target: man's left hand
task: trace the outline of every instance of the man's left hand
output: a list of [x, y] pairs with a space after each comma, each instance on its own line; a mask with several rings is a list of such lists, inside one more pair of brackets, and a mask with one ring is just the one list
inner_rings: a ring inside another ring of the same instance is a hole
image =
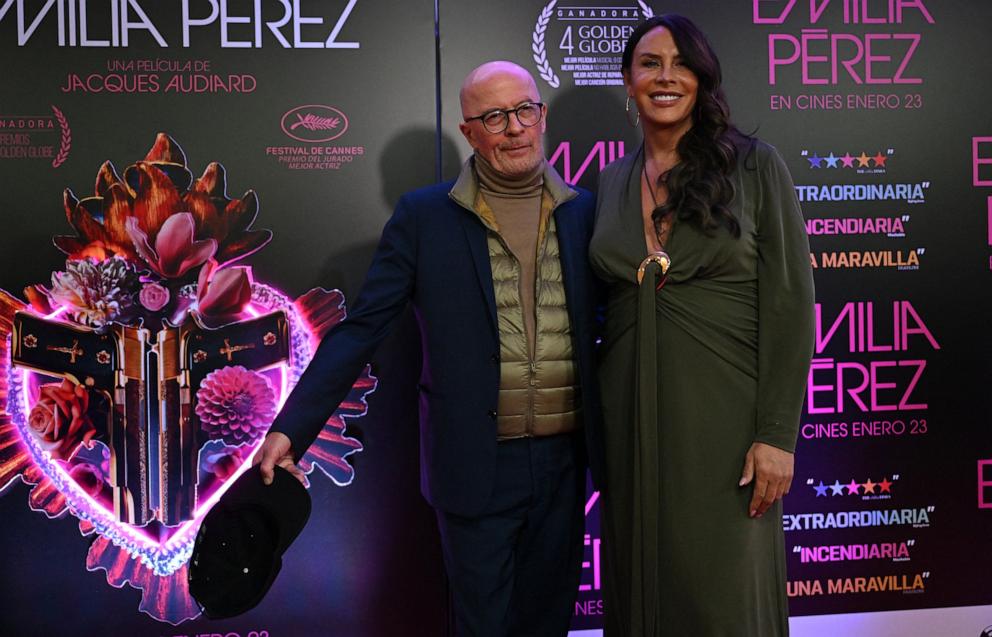
[[767, 511], [775, 501], [780, 499], [789, 493], [794, 471], [794, 454], [761, 442], [754, 442], [746, 454], [744, 466], [739, 486], [745, 486], [753, 481], [754, 485], [753, 496], [749, 505], [749, 514], [752, 518], [759, 517]]
[[295, 463], [290, 440], [286, 435], [280, 432], [269, 432], [254, 457], [252, 462], [253, 466], [260, 464], [260, 471], [264, 484], [269, 485], [273, 482], [275, 466], [279, 466], [287, 470], [305, 487], [309, 486], [306, 476], [300, 468]]

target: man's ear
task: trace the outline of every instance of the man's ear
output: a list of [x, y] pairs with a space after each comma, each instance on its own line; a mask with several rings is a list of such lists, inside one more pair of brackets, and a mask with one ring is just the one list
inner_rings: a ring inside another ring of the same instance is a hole
[[474, 141], [474, 131], [470, 125], [470, 124], [466, 122], [459, 123], [459, 129], [473, 150], [477, 147]]

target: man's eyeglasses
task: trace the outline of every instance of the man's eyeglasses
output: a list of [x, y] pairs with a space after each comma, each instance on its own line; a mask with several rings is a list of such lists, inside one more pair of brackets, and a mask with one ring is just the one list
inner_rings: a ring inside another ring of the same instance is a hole
[[543, 116], [543, 110], [544, 104], [540, 102], [526, 102], [512, 109], [494, 109], [479, 116], [467, 118], [463, 121], [480, 120], [487, 131], [493, 134], [502, 133], [508, 127], [510, 114], [514, 114], [521, 126], [530, 127], [539, 123]]

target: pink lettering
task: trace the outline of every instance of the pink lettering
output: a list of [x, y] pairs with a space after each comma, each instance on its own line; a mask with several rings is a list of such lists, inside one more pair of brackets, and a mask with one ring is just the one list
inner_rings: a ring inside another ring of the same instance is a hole
[[588, 533], [584, 537], [584, 546], [591, 547], [592, 561], [583, 561], [581, 565], [582, 569], [592, 569], [593, 576], [593, 580], [591, 584], [585, 583], [579, 585], [579, 591], [601, 590], [601, 538], [592, 538]]
[[[849, 396], [861, 411], [867, 411], [868, 407], [861, 398], [860, 394], [867, 388], [871, 379], [864, 366], [858, 363], [839, 363], [837, 366], [837, 412], [844, 412], [844, 392]], [[857, 387], [848, 387], [844, 381], [844, 371], [848, 369], [852, 369], [858, 372], [861, 378], [860, 383]], [[840, 389], [846, 387], [845, 391], [841, 393]]]
[[850, 302], [845, 304], [835, 320], [832, 324], [826, 335], [823, 335], [822, 330], [823, 325], [822, 304], [815, 304], [815, 352], [819, 354], [824, 351], [835, 333], [846, 317], [848, 320], [849, 351], [855, 351], [855, 323], [853, 319], [854, 308], [855, 304]]
[[[776, 85], [776, 67], [781, 66], [787, 66], [797, 61], [800, 56], [800, 44], [798, 39], [791, 35], [787, 34], [770, 34], [768, 40], [769, 74], [769, 85]], [[781, 41], [789, 43], [793, 46], [793, 51], [791, 55], [781, 58], [776, 55], [776, 43]]]
[[766, 17], [761, 15], [761, 6], [773, 3], [781, 4], [781, 0], [753, 0], [753, 24], [780, 24], [784, 23], [786, 19], [791, 12], [796, 3], [796, 0], [788, 0], [785, 7], [775, 17]]
[[[901, 322], [903, 326], [902, 335], [901, 349], [904, 350], [908, 349], [907, 345], [910, 334], [921, 334], [925, 336], [934, 350], [939, 350], [940, 347], [933, 336], [909, 301], [903, 301], [901, 304]], [[912, 326], [908, 319], [911, 317], [914, 321]]]
[[988, 206], [988, 244], [992, 247], [992, 196], [989, 196], [987, 200]]
[[910, 60], [915, 52], [921, 41], [921, 34], [895, 34], [892, 36], [894, 40], [907, 39], [911, 41], [910, 46], [903, 58], [893, 77], [893, 84], [922, 84], [922, 78], [903, 78], [902, 75], [908, 65]]
[[[910, 301], [892, 301], [892, 325], [877, 328], [874, 301], [846, 302], [824, 334], [824, 325], [828, 323], [824, 318], [822, 304], [815, 304], [815, 353], [820, 354], [827, 350], [836, 333], [846, 324], [847, 340], [847, 352], [874, 352], [903, 351], [908, 350], [910, 335], [922, 335], [934, 350], [940, 350], [939, 344]], [[880, 337], [880, 329], [891, 330], [891, 336]]]
[[874, 34], [870, 33], [865, 35], [865, 45], [866, 49], [865, 56], [865, 81], [869, 84], [887, 84], [891, 83], [891, 78], [879, 78], [873, 76], [873, 64], [877, 62], [891, 62], [891, 57], [887, 55], [872, 55], [872, 43], [878, 41], [891, 39], [891, 34]]
[[[992, 166], [992, 155], [984, 156], [980, 154], [981, 146], [988, 145], [992, 145], [992, 137], [973, 137], [973, 186], [977, 187], [984, 186], [992, 186], [992, 173], [989, 173], [990, 177], [987, 179], [983, 179], [980, 173], [983, 166]], [[992, 244], [992, 228], [990, 228], [990, 244]]]
[[924, 410], [928, 409], [928, 403], [921, 403], [913, 404], [909, 403], [909, 398], [920, 379], [928, 361], [922, 360], [907, 360], [905, 361], [900, 361], [899, 366], [904, 367], [916, 366], [916, 371], [906, 388], [905, 392], [900, 400], [899, 407], [900, 410], [916, 410], [914, 409]]
[[869, 3], [865, 0], [862, 9], [861, 22], [865, 24], [886, 24], [888, 21], [888, 16], [879, 16], [873, 17], [869, 15]]
[[[841, 64], [857, 85], [863, 83], [860, 75], [855, 66], [863, 59], [864, 53], [864, 48], [861, 41], [857, 36], [850, 34], [836, 34], [832, 40], [832, 49], [831, 53], [833, 61], [831, 80], [836, 85], [838, 78], [838, 73], [837, 62]], [[855, 44], [856, 56], [846, 59], [841, 59], [839, 53], [839, 44], [845, 41]]]
[[813, 55], [810, 50], [813, 42], [819, 40], [826, 41], [829, 39], [826, 29], [803, 29], [801, 38], [803, 55], [802, 58], [802, 77], [804, 85], [828, 84], [827, 78], [815, 78], [810, 75], [810, 64], [830, 62], [828, 55]]
[[811, 363], [807, 381], [806, 405], [808, 414], [824, 414], [843, 413], [849, 409], [856, 409], [866, 412], [875, 412], [904, 410], [928, 410], [928, 402], [911, 402], [926, 366], [926, 360], [878, 360], [865, 363], [853, 361], [838, 361], [828, 358], [814, 358]]
[[[808, 0], [808, 24], [818, 24], [830, 6], [841, 8], [843, 24], [902, 24], [907, 10], [916, 10], [927, 23], [934, 24], [935, 21], [922, 0]], [[752, 18], [754, 24], [783, 24], [790, 16], [796, 4], [796, 0], [752, 0]], [[762, 8], [772, 4], [777, 5], [766, 10]]]
[[992, 477], [987, 477], [986, 467], [992, 467], [992, 459], [978, 460], [978, 483], [978, 509], [992, 509]]
[[[816, 24], [830, 3], [830, 0], [823, 0], [818, 8], [816, 5], [816, 0], [810, 0], [810, 22]], [[848, 13], [848, 6], [846, 2], [844, 4], [845, 18], [846, 20]]]
[[[875, 345], [874, 318], [874, 305], [869, 303], [867, 310], [867, 324], [866, 328], [867, 336], [867, 351], [871, 352], [882, 351], [893, 351], [894, 345]], [[898, 306], [894, 304], [893, 311], [893, 317], [894, 325], [898, 324], [896, 312]]]
[[934, 19], [925, 6], [923, 0], [898, 0], [896, 7], [896, 23], [902, 23], [903, 19], [903, 13], [904, 9], [911, 8], [916, 8], [926, 21], [931, 24], [935, 23]]
[[892, 389], [896, 387], [896, 383], [890, 382], [880, 382], [877, 378], [877, 369], [885, 367], [895, 367], [897, 363], [894, 361], [873, 361], [870, 363], [871, 377], [871, 411], [895, 411], [898, 405], [892, 404], [883, 404], [878, 401], [878, 391], [881, 389]]
[[575, 185], [582, 177], [594, 160], [598, 160], [598, 171], [601, 171], [609, 163], [625, 155], [625, 141], [600, 141], [595, 143], [577, 170], [573, 171], [572, 158], [572, 142], [565, 141], [560, 143], [548, 162], [557, 168], [557, 161], [561, 160], [562, 164], [559, 170], [566, 182], [571, 185]]
[[849, 78], [856, 84], [922, 84], [922, 78], [906, 76], [907, 71], [921, 40], [921, 34], [868, 33], [863, 36], [849, 33], [831, 33], [824, 29], [802, 29], [800, 37], [784, 33], [768, 34], [768, 68], [770, 85], [775, 85], [783, 72], [798, 63], [803, 85], [837, 84]]
[[827, 406], [821, 407], [816, 405], [815, 396], [818, 392], [823, 393], [834, 391], [834, 385], [819, 385], [814, 382], [814, 376], [817, 370], [830, 369], [833, 367], [833, 359], [812, 359], [808, 374], [807, 391], [807, 411], [809, 414], [826, 413], [835, 413], [836, 409], [832, 406]]

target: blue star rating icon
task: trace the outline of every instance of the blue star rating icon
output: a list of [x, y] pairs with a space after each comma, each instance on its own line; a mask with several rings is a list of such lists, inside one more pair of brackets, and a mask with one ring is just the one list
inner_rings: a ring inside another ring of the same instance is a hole
[[832, 495], [843, 495], [844, 486], [838, 481], [840, 480], [835, 480], [835, 483], [829, 486], [832, 492], [831, 496]]
[[811, 168], [820, 168], [822, 163], [823, 159], [817, 155], [815, 151], [812, 155], [806, 158], [810, 162]]
[[824, 485], [823, 481], [821, 480], [818, 485], [813, 486], [816, 492], [816, 497], [827, 497], [827, 491], [830, 487], [828, 485]]
[[838, 168], [838, 162], [841, 158], [837, 157], [831, 152], [825, 159], [828, 168]]

